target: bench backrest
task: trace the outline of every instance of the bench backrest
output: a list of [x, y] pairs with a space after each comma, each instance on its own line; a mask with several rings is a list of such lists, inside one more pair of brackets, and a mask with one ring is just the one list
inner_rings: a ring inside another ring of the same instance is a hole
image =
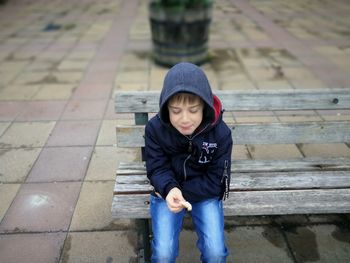
[[[256, 90], [252, 91], [213, 91], [220, 99], [226, 111], [260, 111], [295, 110], [310, 110], [333, 109], [339, 109], [350, 108], [350, 94], [349, 90], [341, 89], [335, 89], [331, 90], [309, 90], [287, 91], [260, 91]], [[115, 113], [147, 113], [158, 112], [159, 106], [159, 91], [136, 91], [132, 92], [115, 92]]]
[[[335, 90], [323, 90], [317, 91], [313, 90], [291, 91], [222, 91], [213, 92], [221, 99], [225, 111], [233, 112], [252, 111], [275, 111], [298, 110], [350, 109], [350, 91], [343, 89]], [[237, 123], [230, 125], [232, 129], [232, 136], [235, 144], [284, 144], [307, 143], [327, 143], [350, 142], [350, 121], [329, 121], [325, 122], [319, 121], [304, 121], [298, 122], [254, 123]], [[135, 113], [135, 125], [117, 125], [117, 145], [121, 147], [144, 147], [144, 125], [148, 119], [148, 113], [153, 113], [158, 111], [159, 91], [148, 91], [146, 92], [119, 92], [115, 94], [115, 111], [118, 113]]]

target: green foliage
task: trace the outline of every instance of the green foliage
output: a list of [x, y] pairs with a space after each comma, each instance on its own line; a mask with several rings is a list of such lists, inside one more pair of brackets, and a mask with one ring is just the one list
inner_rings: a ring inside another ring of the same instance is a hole
[[182, 9], [192, 8], [193, 9], [211, 6], [213, 4], [213, 0], [152, 0], [151, 3], [151, 5], [159, 7], [171, 8]]

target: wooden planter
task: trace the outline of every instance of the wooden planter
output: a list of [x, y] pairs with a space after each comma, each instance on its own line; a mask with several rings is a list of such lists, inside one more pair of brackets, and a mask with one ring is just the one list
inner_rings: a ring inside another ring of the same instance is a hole
[[202, 9], [197, 9], [181, 10], [173, 8], [164, 9], [150, 4], [149, 10], [153, 47], [153, 56], [156, 62], [163, 65], [170, 66], [183, 61], [191, 62], [198, 65], [204, 62], [208, 59], [208, 49], [209, 31], [212, 13], [212, 6], [206, 7]]

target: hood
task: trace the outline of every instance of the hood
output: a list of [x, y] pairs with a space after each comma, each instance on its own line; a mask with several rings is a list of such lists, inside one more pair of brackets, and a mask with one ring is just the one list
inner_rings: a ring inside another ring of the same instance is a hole
[[172, 95], [181, 92], [186, 92], [194, 94], [198, 96], [203, 100], [205, 104], [202, 123], [208, 123], [215, 124], [219, 117], [221, 112], [221, 103], [217, 97], [213, 95], [210, 85], [206, 76], [202, 69], [195, 65], [187, 62], [181, 62], [172, 67], [168, 72], [165, 77], [162, 90], [160, 95], [159, 106], [160, 109], [159, 114], [161, 120], [166, 123], [169, 123], [169, 113], [167, 107], [167, 102]]

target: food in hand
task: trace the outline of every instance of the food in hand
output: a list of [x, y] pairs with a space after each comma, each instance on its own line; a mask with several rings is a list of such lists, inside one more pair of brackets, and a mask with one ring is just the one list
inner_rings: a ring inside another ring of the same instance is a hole
[[192, 205], [188, 202], [186, 201], [182, 201], [180, 202], [182, 206], [183, 206], [189, 211], [193, 210], [192, 209]]

